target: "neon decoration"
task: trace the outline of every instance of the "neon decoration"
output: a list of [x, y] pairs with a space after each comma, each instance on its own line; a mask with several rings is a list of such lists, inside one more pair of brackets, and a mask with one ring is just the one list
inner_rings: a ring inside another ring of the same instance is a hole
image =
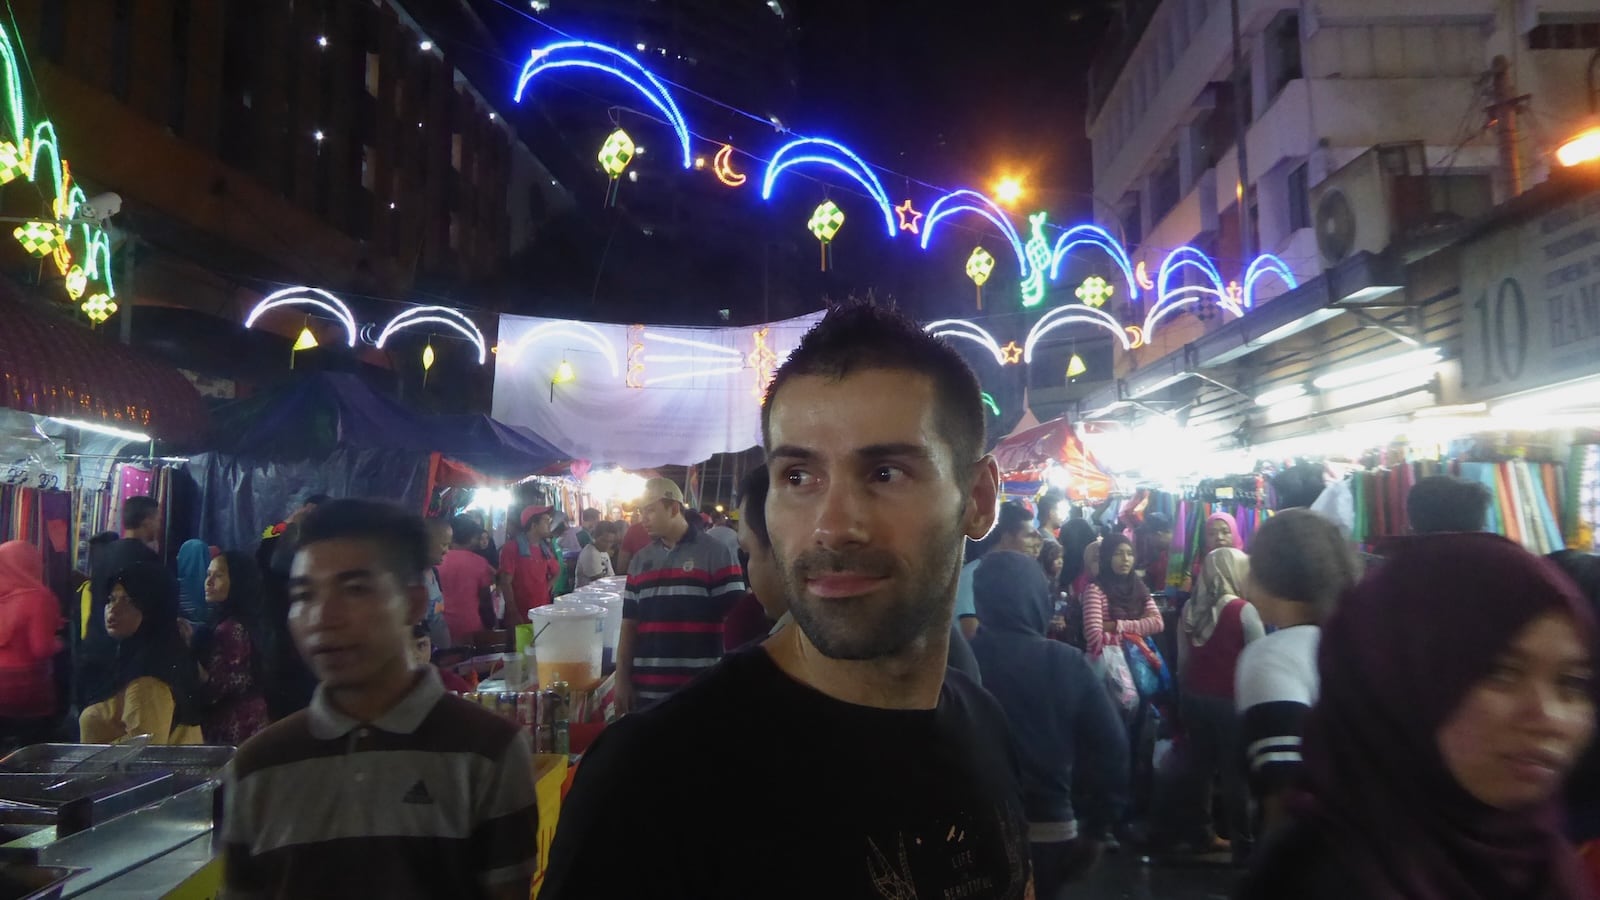
[[[1172, 250], [1163, 261], [1157, 275], [1156, 286], [1158, 298], [1147, 314], [1142, 330], [1146, 343], [1153, 338], [1155, 326], [1168, 315], [1184, 307], [1198, 302], [1205, 297], [1214, 297], [1222, 307], [1237, 316], [1242, 314], [1238, 304], [1227, 295], [1221, 275], [1208, 257], [1193, 247], [1185, 245]], [[1192, 286], [1180, 285], [1169, 287], [1174, 274], [1187, 267], [1201, 273], [1210, 286]]]
[[747, 175], [738, 172], [732, 167], [731, 159], [734, 148], [729, 144], [724, 144], [713, 157], [713, 172], [720, 182], [729, 187], [736, 188], [743, 186], [747, 180]]
[[742, 372], [745, 368], [742, 364], [717, 368], [693, 370], [655, 377], [645, 381], [645, 387], [655, 386], [700, 377], [714, 377]]
[[597, 157], [604, 171], [614, 180], [619, 177], [629, 164], [635, 153], [636, 145], [625, 130], [618, 128], [611, 133], [603, 144]]
[[1023, 360], [1031, 365], [1038, 342], [1047, 334], [1059, 328], [1074, 324], [1087, 324], [1108, 330], [1125, 350], [1130, 349], [1131, 337], [1116, 318], [1103, 310], [1077, 304], [1070, 304], [1050, 309], [1030, 330], [1025, 342]]
[[577, 379], [577, 374], [572, 364], [567, 360], [563, 358], [552, 377], [552, 384], [565, 384], [573, 382]]
[[1090, 275], [1074, 291], [1075, 296], [1086, 305], [1097, 308], [1103, 307], [1106, 302], [1114, 293], [1114, 287], [1098, 275]]
[[899, 219], [899, 229], [917, 235], [920, 231], [920, 222], [924, 215], [923, 213], [914, 209], [912, 200], [908, 198], [899, 206], [895, 207], [895, 211]]
[[1248, 266], [1243, 279], [1243, 288], [1241, 302], [1244, 309], [1252, 309], [1254, 305], [1256, 283], [1262, 278], [1275, 274], [1291, 291], [1299, 287], [1298, 282], [1293, 272], [1282, 259], [1272, 254], [1261, 254]]
[[74, 265], [70, 269], [65, 278], [65, 287], [69, 297], [76, 301], [81, 299], [87, 288], [89, 277], [82, 267]]
[[447, 327], [459, 333], [477, 349], [479, 365], [486, 363], [488, 352], [486, 339], [476, 324], [464, 314], [451, 308], [440, 306], [421, 306], [405, 310], [397, 315], [386, 324], [375, 341], [375, 346], [382, 350], [390, 338], [400, 331], [420, 325], [437, 325]]
[[987, 392], [982, 392], [980, 396], [985, 406], [991, 414], [998, 417], [1002, 414], [999, 406], [991, 394]]
[[1142, 259], [1137, 265], [1135, 271], [1135, 280], [1139, 287], [1146, 290], [1154, 290], [1155, 284], [1150, 278], [1147, 271], [1147, 265]]
[[514, 97], [520, 103], [530, 81], [544, 72], [568, 68], [588, 69], [611, 75], [632, 87], [659, 111], [676, 134], [681, 148], [683, 169], [691, 169], [693, 164], [689, 132], [685, 120], [664, 83], [630, 55], [607, 45], [583, 41], [560, 41], [533, 50], [520, 75]]
[[81, 309], [92, 323], [97, 326], [104, 323], [109, 317], [117, 312], [118, 306], [108, 294], [101, 292], [93, 295], [83, 302]]
[[254, 307], [244, 323], [245, 328], [252, 328], [262, 314], [276, 308], [288, 306], [310, 306], [320, 309], [334, 317], [346, 330], [349, 347], [356, 347], [359, 331], [354, 315], [340, 298], [322, 289], [305, 286], [298, 286], [283, 289], [268, 295]]
[[[644, 331], [641, 336], [650, 340], [668, 344], [689, 347], [711, 353], [737, 358], [743, 356], [739, 350], [710, 342]], [[698, 357], [675, 357], [675, 359], [694, 360]], [[658, 361], [665, 359], [665, 357], [650, 357], [650, 359]]]
[[985, 329], [969, 321], [960, 319], [945, 319], [929, 323], [924, 330], [937, 338], [959, 338], [977, 343], [990, 353], [998, 365], [1006, 365], [1006, 353], [993, 336]]
[[30, 170], [26, 148], [27, 142], [23, 141], [23, 148], [19, 148], [16, 144], [9, 141], [0, 143], [0, 185], [6, 184], [29, 174]]
[[645, 367], [643, 357], [644, 345], [641, 338], [644, 332], [644, 325], [629, 325], [629, 343], [627, 357], [627, 374], [624, 382], [626, 387], [637, 389], [643, 387], [643, 375]]
[[1072, 379], [1080, 376], [1086, 373], [1088, 369], [1085, 362], [1079, 354], [1073, 353], [1070, 358], [1065, 374], [1068, 379]]
[[436, 359], [436, 355], [434, 350], [430, 341], [425, 347], [421, 355], [421, 361], [425, 373], [429, 372], [433, 366]]
[[831, 243], [844, 222], [844, 215], [841, 209], [830, 200], [826, 200], [816, 207], [808, 223], [808, 228], [821, 244], [821, 271], [827, 271], [829, 266], [830, 250]]
[[923, 225], [920, 245], [923, 250], [927, 249], [938, 224], [946, 218], [961, 213], [974, 213], [990, 221], [1010, 243], [1018, 261], [1020, 274], [1025, 277], [1028, 273], [1028, 261], [1022, 240], [1008, 214], [990, 198], [976, 191], [963, 189], [954, 191], [937, 199], [927, 212]]
[[13, 235], [27, 252], [31, 255], [42, 258], [53, 255], [57, 250], [65, 245], [67, 238], [62, 229], [56, 224], [44, 222], [28, 222], [13, 229]]
[[996, 265], [996, 260], [987, 250], [980, 246], [974, 249], [966, 262], [965, 271], [968, 277], [980, 288], [984, 285], [991, 275]]
[[1130, 350], [1138, 349], [1144, 345], [1145, 341], [1143, 331], [1141, 327], [1136, 325], [1128, 325], [1124, 330], [1128, 337], [1127, 345]]
[[571, 320], [559, 322], [545, 322], [521, 334], [509, 347], [504, 347], [499, 355], [509, 362], [514, 362], [529, 346], [556, 338], [587, 346], [604, 356], [614, 377], [621, 377], [622, 373], [619, 358], [614, 348], [597, 329], [587, 323]]
[[1137, 300], [1140, 284], [1124, 248], [1108, 231], [1097, 225], [1084, 224], [1072, 227], [1057, 239], [1051, 258], [1050, 280], [1058, 279], [1061, 262], [1076, 248], [1082, 246], [1096, 247], [1104, 250], [1123, 275], [1130, 301]]
[[820, 138], [801, 138], [789, 142], [778, 149], [768, 164], [763, 182], [762, 200], [770, 200], [776, 177], [790, 167], [809, 164], [825, 165], [844, 173], [860, 184], [879, 207], [883, 215], [888, 236], [892, 238], [897, 232], [893, 207], [883, 186], [871, 168], [856, 154], [837, 142]]
[[1018, 346], [1015, 341], [1010, 341], [1002, 350], [1004, 360], [1004, 364], [1009, 365], [1017, 364], [1022, 361], [1025, 352], [1024, 349]]
[[1026, 307], [1036, 306], [1044, 299], [1046, 291], [1045, 280], [1045, 271], [1052, 261], [1052, 251], [1044, 233], [1047, 214], [1043, 211], [1029, 215], [1030, 229], [1030, 237], [1025, 248], [1027, 266], [1021, 288], [1022, 303]]
[[1227, 296], [1232, 301], [1236, 308], [1242, 309], [1241, 305], [1243, 294], [1243, 289], [1237, 280], [1229, 282], [1225, 290]]
[[765, 405], [768, 389], [774, 377], [779, 362], [776, 355], [767, 344], [770, 328], [764, 327], [752, 332], [753, 348], [746, 362], [756, 373], [754, 393], [758, 403]]
[[315, 336], [308, 326], [303, 327], [291, 349], [293, 353], [313, 349], [319, 346], [319, 343]]

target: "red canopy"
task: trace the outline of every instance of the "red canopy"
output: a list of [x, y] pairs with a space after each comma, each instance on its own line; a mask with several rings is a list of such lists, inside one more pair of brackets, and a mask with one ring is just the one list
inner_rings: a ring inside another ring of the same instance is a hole
[[8, 283], [0, 284], [0, 366], [0, 405], [35, 415], [85, 420], [145, 432], [165, 441], [186, 445], [202, 439], [207, 431], [207, 409], [197, 390], [179, 371], [82, 327], [29, 307]]
[[1082, 501], [1097, 501], [1108, 497], [1114, 486], [1112, 478], [1106, 474], [1085, 447], [1070, 424], [1062, 417], [1012, 434], [1000, 441], [993, 450], [1004, 481], [1038, 480], [1052, 463], [1066, 469], [1069, 479], [1064, 488], [1069, 498]]

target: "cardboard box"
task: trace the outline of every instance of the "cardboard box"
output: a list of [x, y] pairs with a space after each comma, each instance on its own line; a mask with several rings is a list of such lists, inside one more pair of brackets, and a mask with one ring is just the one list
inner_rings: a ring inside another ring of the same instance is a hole
[[552, 754], [535, 754], [532, 763], [535, 777], [538, 818], [538, 851], [535, 872], [532, 883], [531, 898], [537, 898], [542, 885], [550, 849], [557, 827], [563, 796], [563, 788], [568, 778], [569, 761], [567, 756]]

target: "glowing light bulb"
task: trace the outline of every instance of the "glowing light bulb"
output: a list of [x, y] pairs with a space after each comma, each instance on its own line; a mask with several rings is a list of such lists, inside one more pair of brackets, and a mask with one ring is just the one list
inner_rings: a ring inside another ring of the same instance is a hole
[[1007, 177], [1000, 180], [995, 186], [995, 199], [1006, 205], [1011, 205], [1020, 201], [1025, 193], [1021, 181], [1013, 177]]
[[1074, 353], [1070, 358], [1066, 371], [1066, 375], [1069, 379], [1079, 377], [1087, 372], [1087, 368], [1086, 364], [1079, 354]]
[[563, 359], [551, 380], [555, 384], [564, 384], [574, 382], [577, 376], [574, 368], [569, 361]]
[[297, 338], [292, 349], [296, 352], [313, 349], [319, 346], [318, 342], [314, 334], [310, 330], [308, 326], [304, 326]]
[[425, 372], [430, 371], [436, 359], [436, 355], [431, 343], [425, 346], [421, 357], [422, 365]]

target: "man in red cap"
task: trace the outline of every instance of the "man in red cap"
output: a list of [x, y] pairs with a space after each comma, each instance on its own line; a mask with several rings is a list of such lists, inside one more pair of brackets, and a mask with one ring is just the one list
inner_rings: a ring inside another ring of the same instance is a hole
[[500, 581], [505, 600], [505, 623], [508, 628], [529, 622], [528, 613], [532, 609], [552, 602], [552, 588], [560, 572], [559, 560], [547, 543], [553, 534], [554, 508], [550, 506], [528, 506], [520, 514], [521, 532], [503, 546], [500, 552]]

